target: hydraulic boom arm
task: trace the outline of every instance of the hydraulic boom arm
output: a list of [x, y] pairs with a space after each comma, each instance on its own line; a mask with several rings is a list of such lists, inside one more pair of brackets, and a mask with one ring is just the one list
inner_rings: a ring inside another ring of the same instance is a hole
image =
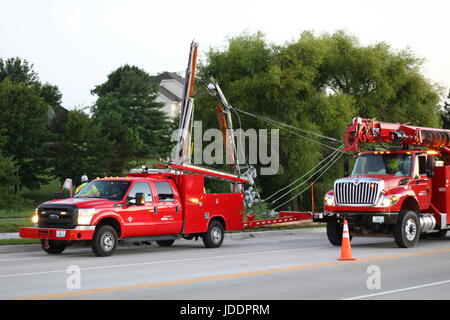
[[427, 147], [450, 155], [450, 130], [411, 126], [407, 123], [403, 124], [399, 123], [390, 123], [377, 121], [373, 119], [364, 119], [356, 116], [346, 130], [344, 141], [345, 145], [344, 151], [351, 151], [358, 152], [361, 143], [388, 143], [395, 147], [416, 146]]

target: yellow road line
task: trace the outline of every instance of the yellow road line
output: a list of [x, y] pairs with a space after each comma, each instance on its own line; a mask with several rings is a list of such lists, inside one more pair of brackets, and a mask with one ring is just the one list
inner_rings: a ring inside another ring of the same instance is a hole
[[235, 273], [184, 279], [150, 283], [135, 285], [121, 286], [99, 289], [95, 289], [80, 291], [75, 291], [53, 294], [32, 296], [13, 299], [15, 300], [37, 300], [54, 299], [71, 297], [99, 293], [105, 293], [139, 289], [172, 285], [202, 282], [216, 280], [237, 278], [283, 272], [317, 268], [322, 267], [368, 262], [390, 259], [409, 257], [448, 252], [450, 252], [450, 248], [442, 248], [444, 249], [439, 249], [407, 253], [390, 255], [379, 256], [348, 261], [336, 261], [332, 262], [306, 265], [297, 266], [273, 269], [268, 269], [259, 271]]

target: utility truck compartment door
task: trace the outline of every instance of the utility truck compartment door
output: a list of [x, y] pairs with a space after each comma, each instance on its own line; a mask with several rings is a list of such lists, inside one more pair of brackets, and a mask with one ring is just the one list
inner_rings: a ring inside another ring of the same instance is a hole
[[[450, 166], [437, 166], [434, 168], [435, 172], [434, 176], [432, 179], [432, 198], [431, 203], [442, 213], [446, 213], [446, 225], [450, 224]], [[439, 224], [442, 224], [441, 220], [436, 222]]]

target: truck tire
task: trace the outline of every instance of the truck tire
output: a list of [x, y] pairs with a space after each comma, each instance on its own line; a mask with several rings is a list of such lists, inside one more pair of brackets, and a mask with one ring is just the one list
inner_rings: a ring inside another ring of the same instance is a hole
[[224, 239], [224, 228], [222, 224], [218, 221], [212, 220], [208, 226], [208, 230], [202, 237], [203, 242], [206, 248], [215, 248], [220, 247]]
[[156, 241], [159, 246], [167, 247], [172, 246], [175, 240], [159, 240], [161, 241]]
[[101, 225], [95, 232], [91, 243], [91, 247], [94, 254], [101, 257], [110, 256], [114, 253], [117, 248], [118, 244], [118, 236], [116, 230], [112, 226], [108, 225]]
[[46, 243], [47, 240], [42, 239], [44, 240], [41, 240], [41, 244], [42, 248], [46, 253], [51, 254], [59, 254], [63, 252], [65, 250], [66, 246], [65, 244], [59, 241], [49, 240], [48, 241], [47, 246]]
[[342, 226], [336, 221], [338, 220], [332, 220], [327, 222], [327, 226], [326, 228], [327, 232], [327, 236], [330, 243], [335, 246], [341, 246], [342, 240]]
[[[343, 225], [341, 225], [337, 220], [327, 221], [327, 228], [326, 226], [327, 232], [327, 236], [330, 243], [335, 246], [341, 246], [342, 242]], [[353, 237], [350, 233], [350, 238], [349, 236], [350, 241], [351, 241]]]
[[401, 248], [405, 248], [414, 247], [418, 241], [420, 236], [420, 223], [418, 215], [413, 211], [401, 211], [399, 215], [396, 223], [394, 227], [394, 238], [397, 246]]

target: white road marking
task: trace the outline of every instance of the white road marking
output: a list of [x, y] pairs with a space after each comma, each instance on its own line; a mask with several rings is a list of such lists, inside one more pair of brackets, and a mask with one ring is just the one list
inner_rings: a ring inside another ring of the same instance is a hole
[[[245, 253], [239, 254], [227, 255], [223, 255], [203, 257], [182, 259], [170, 260], [155, 261], [127, 264], [110, 265], [93, 267], [81, 267], [82, 271], [89, 270], [106, 269], [113, 268], [130, 267], [137, 266], [158, 264], [169, 263], [175, 263], [192, 261], [213, 259], [246, 256], [252, 255], [269, 254], [286, 252], [297, 251], [310, 250], [324, 248], [329, 248], [329, 246], [323, 247], [314, 247], [294, 249], [290, 249], [271, 251], [265, 251]], [[56, 270], [36, 272], [24, 273], [12, 274], [0, 275], [0, 278], [12, 277], [23, 276], [27, 276], [56, 273], [65, 273], [67, 269], [62, 269], [60, 270]]]
[[345, 299], [346, 300], [357, 300], [367, 298], [384, 295], [406, 291], [419, 289], [427, 287], [435, 286], [439, 285], [448, 284], [450, 283], [450, 279], [445, 281], [435, 282], [416, 286], [393, 290], [385, 291], [372, 294], [359, 296]]
[[1, 259], [0, 262], [14, 261], [29, 260], [39, 259], [43, 257], [30, 257], [28, 258], [17, 258], [5, 259]]

